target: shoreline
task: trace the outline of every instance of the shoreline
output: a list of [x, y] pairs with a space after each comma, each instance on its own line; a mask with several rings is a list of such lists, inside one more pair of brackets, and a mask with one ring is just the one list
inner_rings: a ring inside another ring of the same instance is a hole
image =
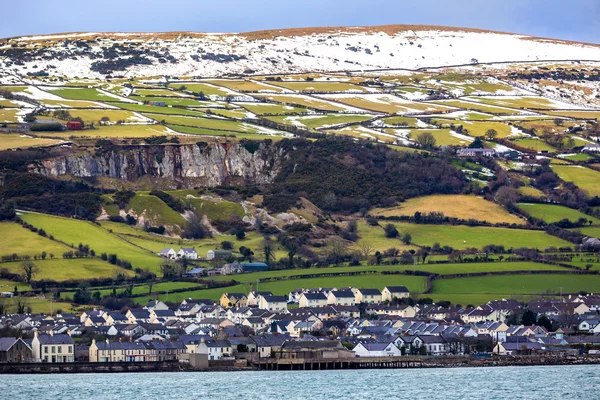
[[[219, 372], [282, 371], [329, 371], [385, 369], [484, 368], [497, 367], [560, 366], [600, 365], [600, 355], [564, 356], [499, 356], [486, 358], [474, 357], [395, 357], [384, 357], [363, 362], [366, 366], [359, 366], [363, 360], [359, 358], [347, 359], [347, 367], [335, 368], [314, 368], [317, 362], [328, 364], [326, 360], [297, 360], [293, 363], [283, 363], [272, 369], [263, 368], [259, 365], [214, 365], [207, 368], [194, 368], [177, 360], [153, 362], [131, 362], [97, 363], [84, 362], [47, 364], [43, 363], [0, 364], [0, 375], [42, 374], [77, 374], [110, 373], [163, 372]], [[388, 367], [395, 361], [403, 361], [402, 367]]]

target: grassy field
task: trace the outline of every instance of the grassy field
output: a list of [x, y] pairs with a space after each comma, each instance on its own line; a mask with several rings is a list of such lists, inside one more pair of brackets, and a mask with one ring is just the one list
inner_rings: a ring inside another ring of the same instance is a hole
[[223, 119], [211, 118], [200, 118], [181, 116], [170, 116], [155, 114], [145, 114], [147, 117], [161, 121], [165, 121], [166, 124], [173, 125], [189, 126], [194, 127], [244, 133], [255, 133], [259, 132], [260, 128], [250, 124]]
[[513, 140], [511, 142], [519, 146], [526, 148], [533, 149], [539, 152], [544, 150], [550, 152], [555, 152], [558, 150], [552, 146], [551, 146], [542, 140], [533, 138], [527, 138], [523, 139], [519, 139]]
[[19, 299], [15, 298], [9, 299], [0, 299], [8, 308], [7, 313], [17, 313], [17, 300], [24, 300], [26, 306], [31, 308], [32, 313], [37, 313], [51, 315], [49, 314], [56, 315], [58, 311], [62, 311], [64, 313], [69, 313], [78, 311], [85, 307], [75, 308], [71, 303], [60, 301], [52, 301], [48, 298], [42, 297], [20, 297]]
[[337, 125], [355, 122], [363, 122], [372, 119], [372, 116], [366, 115], [351, 115], [346, 114], [342, 115], [320, 115], [298, 116], [277, 116], [266, 118], [277, 122], [289, 125], [302, 127], [310, 129], [322, 129], [331, 127]]
[[[130, 98], [137, 101], [158, 102], [164, 102], [168, 106], [198, 107], [206, 107], [215, 104], [210, 102], [202, 101], [187, 97], [160, 97], [138, 96], [130, 96]], [[168, 108], [166, 107], [160, 107], [163, 108]]]
[[440, 111], [447, 110], [448, 107], [432, 103], [420, 103], [407, 100], [390, 95], [373, 95], [350, 97], [352, 96], [339, 96], [331, 95], [326, 97], [348, 105], [371, 111], [392, 114], [397, 114], [409, 112], [428, 111]]
[[184, 224], [185, 220], [179, 213], [172, 209], [160, 199], [143, 192], [138, 192], [130, 201], [127, 206], [128, 211], [132, 210], [137, 217], [143, 216], [143, 219], [153, 226], [159, 226], [163, 225], [171, 228], [176, 225], [181, 226]]
[[119, 99], [117, 97], [111, 96], [100, 91], [94, 88], [75, 88], [58, 87], [54, 88], [44, 88], [49, 92], [64, 98], [66, 99], [75, 100], [103, 101], [115, 101]]
[[391, 248], [395, 248], [401, 251], [413, 249], [416, 249], [416, 246], [406, 245], [398, 239], [386, 238], [382, 226], [371, 226], [363, 221], [358, 221], [358, 232], [360, 239], [351, 248], [355, 250], [360, 250], [361, 246], [366, 245], [373, 247], [373, 253], [376, 251], [384, 251]]
[[262, 95], [259, 97], [263, 97], [269, 100], [278, 102], [284, 105], [292, 105], [311, 108], [328, 111], [344, 111], [348, 108], [323, 99], [318, 99], [313, 97], [300, 95], [270, 95]]
[[580, 118], [588, 120], [600, 120], [600, 112], [596, 111], [548, 111], [544, 113], [551, 115], [568, 117], [573, 118]]
[[519, 193], [524, 196], [528, 196], [537, 198], [541, 198], [545, 197], [545, 195], [541, 190], [534, 188], [530, 186], [523, 186], [518, 189]]
[[309, 112], [306, 108], [283, 105], [270, 103], [236, 103], [249, 111], [258, 115], [273, 114], [284, 115], [305, 114]]
[[32, 232], [28, 229], [23, 228], [20, 224], [9, 222], [0, 222], [0, 230], [2, 237], [0, 248], [0, 256], [13, 254], [34, 256], [45, 251], [48, 255], [53, 254], [58, 257], [64, 252], [69, 250], [68, 247]]
[[481, 137], [485, 136], [486, 132], [491, 129], [496, 130], [498, 138], [505, 138], [511, 135], [511, 128], [507, 124], [500, 122], [476, 122], [456, 120], [451, 120], [440, 118], [435, 120], [443, 126], [449, 126], [452, 124], [457, 125], [462, 125], [468, 132], [469, 136], [476, 136]]
[[600, 195], [600, 172], [595, 171], [590, 169], [578, 166], [556, 165], [552, 165], [553, 171], [562, 179], [568, 182], [572, 182], [581, 189], [588, 192], [589, 196], [595, 196]]
[[131, 262], [134, 268], [148, 268], [153, 272], [157, 272], [161, 259], [156, 255], [135, 246], [111, 234], [107, 231], [89, 222], [40, 214], [28, 213], [24, 213], [21, 218], [36, 227], [41, 228], [58, 239], [70, 244], [76, 245], [80, 243], [87, 244], [97, 253], [117, 254], [119, 258]]
[[272, 82], [273, 85], [289, 89], [300, 92], [349, 92], [347, 91], [356, 92], [369, 92], [365, 87], [344, 82], [326, 81], [314, 81], [312, 82]]
[[576, 153], [578, 154], [573, 154], [565, 155], [560, 158], [563, 158], [572, 161], [585, 161], [596, 158], [592, 155], [584, 153]]
[[267, 91], [272, 92], [284, 92], [285, 90], [278, 87], [260, 83], [260, 82], [245, 80], [233, 80], [216, 79], [212, 80], [207, 80], [207, 82], [214, 85], [219, 86], [225, 87], [235, 91], [256, 92], [263, 92]]
[[20, 109], [16, 109], [0, 108], [0, 123], [15, 123], [19, 122], [18, 114], [20, 111]]
[[202, 92], [205, 96], [226, 96], [232, 93], [230, 91], [213, 85], [201, 83], [189, 83], [172, 83], [168, 86], [179, 91], [182, 86], [186, 86], [184, 90], [196, 93]]
[[479, 97], [473, 97], [471, 100], [494, 106], [517, 108], [536, 109], [544, 109], [551, 110], [561, 108], [553, 102], [542, 97], [522, 97], [514, 99], [514, 98], [497, 97], [493, 98]]
[[[463, 146], [467, 145], [475, 139], [468, 140], [464, 138], [455, 136], [451, 134], [450, 129], [411, 129], [409, 136], [413, 141], [421, 134], [425, 132], [431, 133], [436, 140], [436, 146]], [[389, 131], [389, 133], [393, 133], [393, 131]]]
[[440, 100], [435, 102], [435, 103], [447, 106], [476, 111], [493, 114], [510, 114], [512, 113], [517, 114], [521, 111], [514, 109], [506, 108], [489, 106], [484, 104], [473, 102], [458, 100]]
[[[32, 289], [31, 286], [30, 286], [23, 282], [16, 282], [8, 280], [2, 279], [0, 279], [0, 292], [14, 292], [14, 288], [16, 287], [19, 292], [30, 290]], [[1, 268], [3, 264], [0, 264]]]
[[75, 108], [79, 109], [96, 108], [105, 108], [108, 110], [112, 110], [111, 106], [101, 102], [96, 101], [78, 100], [70, 100], [64, 99], [62, 100], [39, 100], [41, 104], [51, 108]]
[[286, 137], [282, 131], [271, 131], [276, 134], [258, 133], [255, 134], [251, 133], [242, 133], [230, 131], [214, 130], [205, 128], [181, 126], [179, 125], [169, 125], [169, 128], [177, 132], [195, 135], [220, 136], [224, 137], [232, 138], [242, 139], [261, 140], [270, 139], [277, 140]]
[[56, 144], [61, 142], [59, 140], [40, 138], [31, 137], [27, 136], [23, 136], [18, 134], [0, 134], [0, 150], [23, 148], [40, 147], [52, 145]]
[[415, 128], [419, 127], [419, 120], [416, 118], [398, 116], [394, 116], [392, 117], [387, 117], [382, 119], [383, 122], [388, 125], [395, 126], [407, 126], [405, 127]]
[[412, 242], [422, 246], [431, 246], [436, 242], [443, 246], [447, 245], [457, 249], [475, 248], [479, 249], [489, 244], [503, 245], [507, 248], [519, 248], [523, 247], [543, 249], [549, 247], [573, 247], [572, 243], [551, 236], [541, 231], [488, 227], [479, 227], [440, 225], [427, 225], [403, 223], [393, 223], [401, 234], [410, 233], [412, 237]]
[[65, 138], [73, 136], [78, 137], [105, 138], [144, 138], [154, 136], [168, 136], [174, 134], [167, 127], [157, 124], [145, 125], [137, 124], [133, 125], [122, 125], [98, 126], [94, 129], [89, 129], [77, 131], [72, 131], [54, 132], [48, 134], [50, 135]]
[[543, 220], [548, 223], [556, 222], [566, 218], [572, 222], [576, 222], [582, 218], [586, 219], [596, 225], [600, 225], [600, 220], [596, 218], [587, 215], [577, 210], [558, 205], [544, 204], [533, 204], [519, 203], [518, 206], [526, 211], [532, 216]]
[[441, 212], [446, 216], [468, 220], [473, 219], [479, 221], [486, 221], [492, 223], [507, 223], [524, 224], [523, 220], [516, 216], [511, 214], [503, 208], [497, 204], [486, 200], [480, 197], [465, 195], [435, 195], [423, 197], [415, 198], [406, 201], [397, 207], [382, 209], [376, 209], [372, 211], [372, 215], [393, 216], [413, 216], [418, 211], [423, 213], [436, 212]]
[[[47, 279], [59, 281], [113, 277], [118, 273], [127, 276], [134, 276], [133, 272], [113, 265], [105, 261], [94, 258], [66, 259], [57, 258], [59, 259], [34, 260], [35, 264], [39, 267], [40, 273], [34, 276], [34, 280]], [[1, 268], [7, 268], [10, 272], [17, 273], [21, 273], [20, 262], [9, 262], [0, 264]]]
[[177, 191], [166, 191], [170, 194], [181, 199], [186, 203], [191, 204], [200, 213], [207, 216], [211, 220], [228, 220], [233, 214], [242, 218], [245, 214], [243, 207], [238, 203], [227, 201], [214, 201], [212, 200], [199, 198], [199, 196], [190, 195], [185, 192], [181, 193]]
[[118, 121], [129, 122], [139, 122], [144, 119], [130, 111], [122, 110], [99, 110], [93, 109], [89, 110], [83, 109], [77, 109], [75, 110], [68, 110], [72, 117], [78, 117], [82, 119], [85, 123], [96, 123], [104, 117], [108, 117], [110, 121], [114, 122]]
[[138, 89], [136, 88], [133, 93], [133, 95], [138, 96], [156, 97], [169, 96], [173, 96], [190, 97], [186, 94], [172, 90], [164, 89]]
[[199, 110], [189, 110], [184, 108], [174, 107], [162, 107], [143, 104], [121, 103], [113, 103], [113, 105], [117, 105], [121, 108], [127, 110], [139, 112], [160, 114], [177, 115], [183, 115], [199, 117], [206, 116], [206, 114]]

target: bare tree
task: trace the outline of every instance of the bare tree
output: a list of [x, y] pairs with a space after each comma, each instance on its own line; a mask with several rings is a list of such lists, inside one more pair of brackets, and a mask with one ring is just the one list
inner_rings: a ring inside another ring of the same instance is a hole
[[346, 242], [341, 238], [336, 236], [330, 239], [327, 244], [329, 249], [329, 254], [331, 258], [333, 258], [335, 265], [338, 266], [340, 261], [346, 254]]
[[361, 254], [362, 254], [363, 259], [368, 260], [374, 249], [370, 244], [366, 243], [363, 243], [359, 245]]
[[435, 138], [431, 132], [423, 132], [417, 136], [415, 140], [418, 145], [422, 148], [427, 149], [433, 149], [436, 147], [436, 143], [437, 143]]
[[22, 275], [27, 284], [31, 284], [31, 282], [35, 276], [39, 273], [39, 267], [33, 262], [29, 260], [26, 260], [21, 263], [20, 268], [21, 266]]

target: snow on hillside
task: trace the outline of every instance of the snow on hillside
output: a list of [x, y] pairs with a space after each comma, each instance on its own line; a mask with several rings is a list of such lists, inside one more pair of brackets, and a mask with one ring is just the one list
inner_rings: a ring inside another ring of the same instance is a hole
[[[116, 76], [195, 76], [210, 77], [246, 73], [273, 74], [299, 72], [359, 71], [363, 70], [400, 68], [413, 69], [438, 66], [507, 61], [572, 60], [600, 60], [600, 46], [536, 39], [526, 36], [487, 32], [440, 30], [406, 30], [390, 34], [373, 28], [368, 31], [339, 31], [293, 36], [269, 36], [257, 39], [241, 34], [181, 34], [163, 38], [140, 34], [64, 34], [10, 39], [0, 46], [0, 75], [11, 73], [22, 75], [41, 71], [60, 76], [101, 78], [109, 74]], [[102, 72], [92, 71], [93, 64], [103, 61], [122, 61], [128, 59], [132, 62], [123, 69], [111, 69], [115, 65], [110, 65]], [[135, 56], [145, 58], [144, 62], [136, 62]]]

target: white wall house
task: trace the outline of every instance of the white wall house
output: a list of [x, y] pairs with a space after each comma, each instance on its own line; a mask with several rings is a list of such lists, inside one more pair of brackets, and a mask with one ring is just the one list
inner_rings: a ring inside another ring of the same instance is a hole
[[401, 350], [392, 342], [388, 343], [358, 343], [353, 350], [357, 357], [396, 357], [402, 355]]
[[198, 259], [198, 255], [194, 248], [180, 248], [180, 249], [177, 253], [177, 254], [179, 258], [183, 258], [195, 260]]

